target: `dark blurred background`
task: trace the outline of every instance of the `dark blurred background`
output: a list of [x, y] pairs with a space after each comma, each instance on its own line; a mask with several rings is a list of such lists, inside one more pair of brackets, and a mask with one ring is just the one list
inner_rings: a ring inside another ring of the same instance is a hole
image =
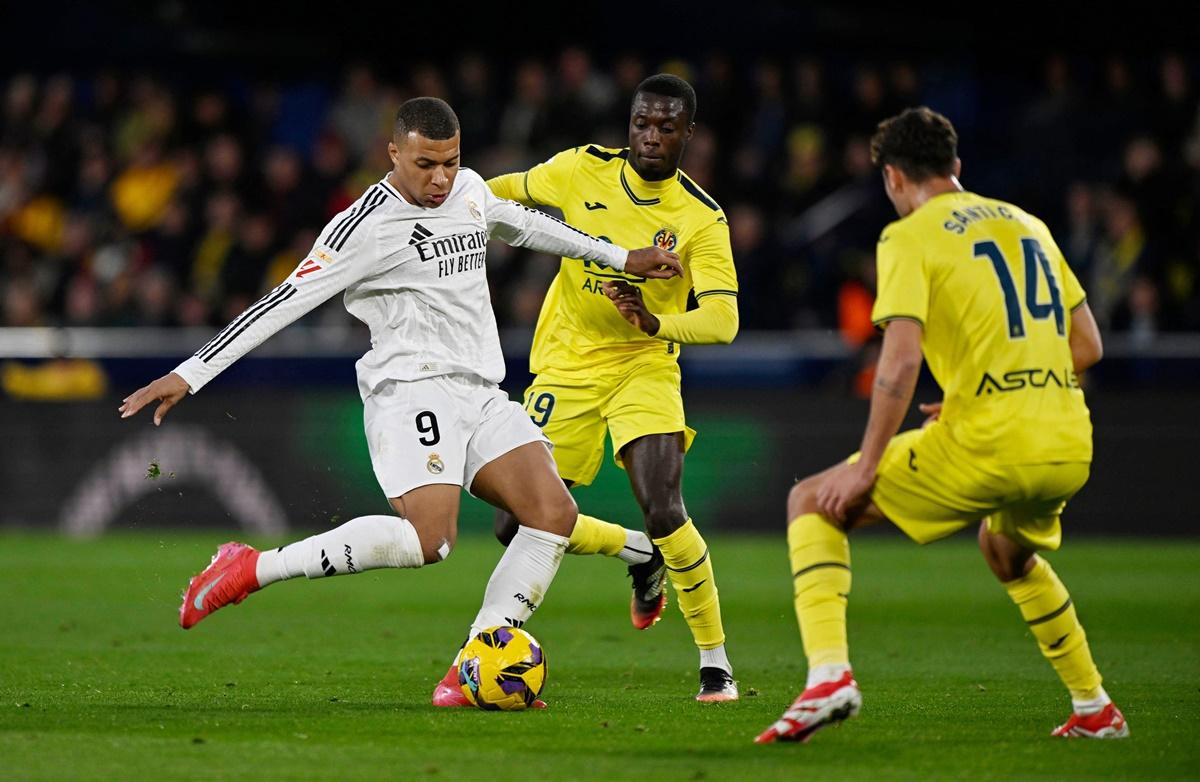
[[[966, 188], [1017, 203], [1046, 220], [1084, 286], [1112, 351], [1092, 380], [1093, 406], [1147, 410], [1153, 421], [1116, 427], [1158, 458], [1184, 456], [1198, 441], [1195, 424], [1175, 417], [1200, 386], [1200, 70], [1195, 9], [1189, 4], [1144, 4], [1117, 12], [1058, 3], [1033, 15], [1005, 6], [871, 9], [826, 3], [664, 3], [616, 8], [541, 4], [495, 7], [344, 3], [310, 7], [169, 2], [20, 5], [0, 12], [7, 39], [0, 58], [0, 346], [6, 422], [29, 421], [37, 402], [117, 398], [175, 362], [289, 273], [328, 219], [389, 170], [386, 147], [396, 106], [415, 95], [449, 99], [462, 121], [464, 163], [486, 176], [522, 169], [578, 143], [624, 146], [632, 88], [646, 75], [665, 70], [687, 78], [698, 89], [698, 126], [683, 168], [727, 210], [739, 277], [742, 336], [731, 347], [683, 351], [691, 407], [738, 438], [778, 439], [778, 453], [760, 448], [739, 458], [776, 464], [768, 508], [786, 492], [786, 481], [854, 448], [864, 417], [876, 339], [870, 324], [876, 237], [894, 215], [869, 160], [868, 140], [877, 122], [911, 105], [926, 104], [948, 115], [958, 128]], [[350, 356], [365, 350], [365, 333], [335, 299], [291, 329], [319, 335], [319, 344], [285, 336], [223, 377], [228, 389], [332, 387], [353, 394]], [[518, 392], [526, 376], [523, 349], [556, 263], [494, 243], [487, 270], [510, 361], [510, 387]], [[49, 504], [34, 504], [7, 521], [39, 524]], [[41, 467], [5, 472], [11, 492]], [[1114, 458], [1143, 453], [1123, 439]], [[371, 489], [369, 470], [345, 480]], [[786, 417], [784, 430], [756, 425]], [[332, 487], [317, 504], [346, 496]], [[832, 437], [829, 414], [846, 424]], [[804, 456], [787, 455], [800, 437]]]
[[[289, 273], [326, 221], [390, 168], [386, 148], [392, 114], [403, 99], [430, 93], [450, 100], [462, 119], [465, 163], [487, 176], [528, 167], [561, 149], [587, 142], [624, 147], [629, 98], [640, 78], [664, 69], [688, 78], [699, 91], [698, 128], [685, 160], [686, 170], [728, 211], [743, 293], [742, 324], [747, 329], [840, 328], [850, 340], [870, 333], [862, 321], [873, 282], [873, 240], [892, 215], [869, 159], [868, 140], [876, 122], [908, 106], [925, 103], [949, 115], [959, 129], [966, 187], [1020, 204], [1047, 220], [1084, 284], [1102, 327], [1151, 339], [1159, 331], [1200, 330], [1200, 129], [1195, 48], [1171, 47], [1172, 19], [1161, 14], [1152, 22], [1153, 45], [1124, 19], [1054, 18], [989, 38], [977, 27], [895, 11], [793, 10], [780, 3], [737, 15], [727, 6], [669, 4], [653, 18], [544, 18], [535, 11], [489, 12], [473, 24], [470, 12], [346, 5], [335, 15], [313, 9], [264, 10], [256, 4], [156, 2], [23, 9], [17, 22], [29, 32], [9, 42], [0, 131], [0, 253], [3, 275], [3, 326], [221, 325]], [[501, 326], [531, 326], [554, 265], [496, 247], [488, 263]], [[333, 305], [320, 322], [333, 326], [349, 319]], [[533, 18], [551, 24], [550, 34], [534, 32]], [[1073, 21], [1073, 36], [1055, 34]]]

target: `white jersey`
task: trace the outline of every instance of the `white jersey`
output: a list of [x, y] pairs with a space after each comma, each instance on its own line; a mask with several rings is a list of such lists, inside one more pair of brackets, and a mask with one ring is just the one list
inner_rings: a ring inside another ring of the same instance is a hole
[[486, 243], [490, 237], [553, 255], [596, 261], [622, 271], [628, 251], [591, 236], [545, 214], [495, 196], [476, 172], [461, 168], [446, 201], [434, 209], [408, 204], [384, 177], [329, 223], [312, 249], [288, 279], [250, 307], [174, 371], [196, 392], [237, 359], [341, 290], [347, 310], [370, 328], [371, 348], [357, 363], [358, 386], [364, 400], [385, 380], [405, 381], [463, 372], [495, 384], [504, 377], [504, 363], [486, 275]]

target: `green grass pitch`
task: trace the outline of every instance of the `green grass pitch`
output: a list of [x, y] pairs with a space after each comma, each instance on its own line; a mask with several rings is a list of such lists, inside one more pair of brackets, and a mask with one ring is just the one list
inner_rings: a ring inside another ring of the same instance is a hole
[[1133, 737], [1123, 742], [1061, 741], [1046, 734], [1069, 713], [1068, 699], [1007, 598], [966, 538], [921, 549], [891, 536], [853, 540], [854, 584], [850, 612], [852, 654], [865, 702], [860, 718], [817, 734], [809, 745], [754, 746], [751, 738], [778, 715], [801, 686], [804, 664], [792, 609], [784, 537], [711, 539], [730, 650], [744, 699], [724, 705], [695, 704], [695, 652], [674, 600], [661, 624], [640, 634], [629, 626], [627, 579], [615, 560], [568, 557], [542, 609], [529, 627], [547, 649], [549, 672], [546, 712], [435, 711], [427, 700], [472, 618], [499, 547], [484, 537], [466, 537], [447, 563], [415, 572], [377, 571], [348, 578], [281, 583], [185, 632], [176, 627], [178, 595], [188, 576], [205, 564], [222, 536], [139, 533], [77, 543], [32, 533], [0, 535], [0, 779], [356, 779], [617, 780], [923, 779], [1022, 780], [1193, 778], [1200, 765], [1200, 542], [1088, 541], [1072, 537], [1052, 560], [1074, 595], [1108, 688], [1128, 717]]

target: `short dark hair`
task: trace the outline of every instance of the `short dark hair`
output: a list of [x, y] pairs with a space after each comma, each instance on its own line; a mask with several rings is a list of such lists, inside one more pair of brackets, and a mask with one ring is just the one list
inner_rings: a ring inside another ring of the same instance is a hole
[[696, 110], [696, 95], [694, 89], [686, 80], [671, 74], [660, 73], [644, 79], [637, 87], [634, 93], [634, 101], [640, 94], [651, 94], [682, 99], [689, 123], [694, 121]]
[[448, 103], [436, 97], [417, 97], [404, 102], [397, 111], [393, 131], [396, 139], [402, 139], [413, 131], [428, 139], [435, 140], [451, 139], [460, 129], [458, 118]]
[[909, 178], [919, 182], [938, 176], [953, 176], [957, 152], [957, 134], [951, 122], [944, 115], [923, 106], [904, 110], [899, 115], [880, 121], [871, 140], [871, 162], [880, 168], [886, 165], [898, 167]]

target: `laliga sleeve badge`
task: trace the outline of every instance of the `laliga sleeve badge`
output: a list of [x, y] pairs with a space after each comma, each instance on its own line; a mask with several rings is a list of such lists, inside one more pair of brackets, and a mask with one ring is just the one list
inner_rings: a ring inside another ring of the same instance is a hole
[[444, 472], [444, 464], [437, 453], [433, 453], [429, 455], [427, 462], [427, 470], [432, 474], [438, 475]]
[[663, 227], [655, 234], [653, 242], [656, 247], [667, 251], [671, 251], [677, 246], [677, 236], [675, 232], [669, 228]]

